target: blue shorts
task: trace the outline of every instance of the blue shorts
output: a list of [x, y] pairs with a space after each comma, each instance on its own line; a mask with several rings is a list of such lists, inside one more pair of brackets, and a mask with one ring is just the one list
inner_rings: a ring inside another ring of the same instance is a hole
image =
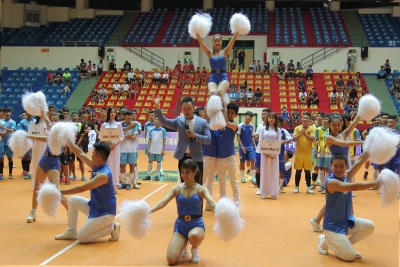
[[285, 165], [284, 161], [283, 156], [282, 157], [279, 153], [279, 171], [280, 173], [284, 173], [286, 171], [285, 166]]
[[129, 153], [121, 153], [120, 156], [120, 163], [121, 165], [130, 164], [136, 164], [136, 152], [133, 152]]
[[192, 220], [188, 222], [183, 219], [177, 218], [175, 222], [174, 231], [180, 234], [186, 238], [187, 239], [188, 239], [188, 235], [191, 230], [197, 227], [199, 227], [205, 230], [204, 223], [203, 219], [200, 216], [200, 218]]
[[4, 159], [4, 146], [2, 142], [0, 140], [0, 159]]
[[149, 161], [155, 161], [159, 162], [163, 161], [163, 156], [160, 154], [154, 154], [150, 153], [149, 157]]
[[256, 152], [255, 155], [256, 157], [254, 166], [259, 169], [260, 169], [261, 159], [261, 154]]
[[45, 172], [47, 172], [51, 170], [60, 170], [60, 158], [58, 155], [57, 157], [51, 156], [47, 156], [44, 154], [43, 154], [38, 164]]
[[329, 169], [330, 167], [331, 162], [331, 158], [322, 157], [318, 157], [318, 162], [317, 166], [320, 168], [325, 168]]
[[228, 77], [227, 73], [211, 73], [209, 77], [208, 82], [210, 83], [212, 82], [217, 84], [218, 85], [221, 81], [225, 81], [223, 80], [230, 82], [228, 81]]
[[388, 162], [384, 165], [385, 167], [386, 168], [392, 171], [397, 174], [399, 174], [400, 173], [399, 166], [399, 157], [400, 156], [396, 155], [391, 159], [388, 161], [390, 162]]
[[7, 157], [12, 158], [13, 156], [13, 152], [9, 146], [8, 145], [4, 145], [3, 143], [4, 149], [4, 153]]
[[148, 155], [148, 144], [146, 144], [145, 147], [145, 155]]
[[381, 164], [376, 164], [371, 162], [371, 164], [375, 170], [379, 170], [379, 171], [383, 170], [383, 169], [385, 166], [385, 164], [379, 165]]
[[244, 162], [250, 160], [255, 160], [255, 152], [254, 147], [246, 147], [246, 152], [245, 154], [241, 148], [239, 148], [240, 162]]

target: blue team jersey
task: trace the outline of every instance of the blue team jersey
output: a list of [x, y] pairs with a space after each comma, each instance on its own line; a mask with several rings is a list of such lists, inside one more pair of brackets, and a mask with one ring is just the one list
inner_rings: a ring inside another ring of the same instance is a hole
[[23, 130], [27, 132], [28, 132], [28, 128], [30, 124], [34, 124], [36, 121], [36, 120], [32, 118], [32, 120], [28, 121], [27, 119], [21, 120], [19, 124], [17, 125], [16, 130]]
[[[4, 120], [1, 122], [3, 126], [9, 129], [16, 129], [16, 122], [14, 120], [10, 119], [8, 121]], [[8, 145], [8, 141], [12, 133], [11, 132], [7, 132], [5, 136], [2, 137], [2, 140], [4, 145]]]
[[204, 144], [202, 145], [203, 151], [203, 156], [216, 157], [217, 157], [218, 153], [218, 147], [217, 143], [218, 141], [218, 137], [220, 134], [220, 130], [215, 130], [217, 131], [211, 130], [210, 129], [211, 139], [211, 143], [208, 145]]
[[235, 154], [234, 139], [237, 132], [237, 131], [238, 130], [234, 131], [226, 126], [221, 132], [218, 138], [217, 146], [218, 148], [218, 158], [226, 158], [230, 156]]
[[252, 147], [253, 147], [253, 141], [252, 141], [254, 134], [255, 136], [254, 129], [254, 128], [252, 124], [247, 125], [242, 122], [238, 126], [237, 134], [240, 134], [240, 139], [242, 143], [242, 144], [245, 148]]

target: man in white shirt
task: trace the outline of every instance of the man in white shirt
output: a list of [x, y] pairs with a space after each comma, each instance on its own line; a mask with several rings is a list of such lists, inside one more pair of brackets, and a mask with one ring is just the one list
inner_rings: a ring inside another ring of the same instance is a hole
[[155, 69], [154, 75], [153, 82], [157, 84], [160, 82], [161, 82], [161, 75], [158, 71], [158, 69]]
[[118, 97], [120, 96], [121, 86], [118, 81], [119, 80], [115, 79], [115, 82], [113, 86], [114, 94], [118, 95]]
[[161, 127], [161, 124], [157, 118], [155, 118], [155, 127], [151, 129], [148, 133], [148, 148], [149, 162], [148, 166], [147, 175], [149, 176], [151, 175], [152, 165], [153, 161], [157, 161], [157, 167], [156, 172], [155, 181], [159, 181], [161, 165], [165, 151], [166, 142], [167, 134], [165, 129]]
[[92, 76], [95, 75], [97, 80], [98, 76], [98, 69], [96, 65], [97, 64], [92, 64], [92, 66], [89, 74], [89, 78], [90, 80]]
[[162, 84], [168, 84], [169, 80], [169, 73], [168, 72], [164, 72], [162, 76]]
[[249, 71], [248, 71], [250, 75], [251, 72], [251, 74], [255, 71], [257, 66], [256, 61], [255, 59], [250, 65], [249, 67]]
[[130, 95], [130, 85], [129, 85], [127, 80], [124, 82], [126, 83], [121, 86], [122, 92], [122, 94], [126, 95]]
[[101, 76], [103, 71], [104, 65], [103, 60], [99, 60], [101, 61], [97, 64], [98, 74], [100, 76]]

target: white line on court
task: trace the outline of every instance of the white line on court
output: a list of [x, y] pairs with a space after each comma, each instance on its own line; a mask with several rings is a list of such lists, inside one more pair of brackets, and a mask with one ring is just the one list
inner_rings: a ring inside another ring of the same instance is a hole
[[[74, 242], [60, 251], [55, 254], [43, 262], [38, 265], [43, 266], [54, 260], [56, 258], [73, 247], [80, 242], [78, 241], [76, 241]], [[169, 184], [163, 184], [162, 186], [154, 191], [143, 198], [140, 200], [144, 200], [151, 196]], [[120, 213], [118, 214], [117, 214], [115, 218], [117, 218], [122, 214]]]

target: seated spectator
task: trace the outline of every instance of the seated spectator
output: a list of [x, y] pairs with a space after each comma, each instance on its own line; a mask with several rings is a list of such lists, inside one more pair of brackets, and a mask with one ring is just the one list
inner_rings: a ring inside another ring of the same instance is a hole
[[262, 93], [260, 89], [261, 88], [257, 88], [255, 93], [254, 94], [254, 98], [256, 105], [256, 107], [259, 107], [262, 101]]
[[197, 67], [195, 73], [199, 75], [200, 76], [201, 76], [201, 72], [200, 67]]
[[246, 95], [245, 101], [249, 107], [251, 105], [253, 101], [254, 95], [251, 88], [248, 88], [248, 92], [247, 90]]
[[139, 84], [138, 84], [140, 88], [143, 87], [144, 83], [145, 85], [146, 74], [144, 70], [142, 70], [140, 74], [140, 80]]
[[242, 89], [246, 91], [247, 89], [247, 81], [244, 81], [244, 83], [240, 85], [240, 89]]
[[297, 62], [296, 66], [296, 70], [301, 69], [303, 69], [301, 64], [299, 63], [301, 62]]
[[344, 110], [345, 114], [350, 114], [353, 110], [354, 109], [352, 104], [349, 103], [344, 106]]
[[298, 109], [296, 108], [294, 109], [293, 110], [291, 114], [292, 120], [292, 124], [297, 125], [299, 124], [299, 116]]
[[194, 85], [199, 86], [201, 82], [200, 76], [196, 73], [194, 76], [194, 80], [193, 83]]
[[253, 61], [250, 65], [248, 69], [248, 73], [251, 74], [255, 72], [257, 66], [256, 61], [257, 60], [253, 60]]
[[102, 87], [98, 90], [99, 100], [100, 102], [104, 102], [104, 98], [105, 99], [107, 94], [107, 90], [105, 88], [103, 84]]
[[185, 71], [187, 70], [189, 73], [190, 67], [190, 66], [187, 61], [184, 61], [184, 64], [182, 70]]
[[295, 78], [295, 71], [294, 66], [290, 65], [291, 66], [288, 66], [287, 70], [287, 74], [290, 82], [291, 81]]
[[261, 76], [262, 72], [262, 66], [260, 62], [260, 60], [257, 60], [255, 71], [256, 74], [260, 74]]
[[304, 87], [299, 94], [299, 101], [304, 104], [307, 104], [307, 97], [308, 95]]
[[354, 104], [358, 103], [358, 101], [356, 89], [352, 89], [350, 93], [349, 94], [349, 98], [348, 103], [353, 104], [351, 105], [356, 105]]
[[304, 71], [300, 65], [298, 69], [296, 69], [296, 76], [299, 78], [303, 77], [304, 73]]
[[104, 64], [102, 58], [97, 65], [98, 73], [99, 76], [101, 76], [104, 68]]
[[308, 70], [307, 68], [305, 76], [307, 77], [307, 80], [312, 80], [313, 78], [313, 72], [312, 65], [309, 65]]
[[72, 78], [71, 73], [69, 73], [68, 69], [65, 69], [64, 73], [63, 74], [63, 79], [64, 83], [70, 82], [71, 84], [72, 82]]
[[279, 69], [278, 70], [277, 76], [279, 78], [277, 79], [284, 80], [286, 79], [285, 75], [286, 76], [285, 72], [285, 68], [281, 68]]
[[66, 96], [66, 93], [67, 95], [70, 91], [71, 93], [71, 84], [72, 86], [71, 82], [67, 81], [66, 83], [65, 81], [65, 85], [63, 89], [62, 90], [63, 95]]
[[54, 82], [58, 84], [63, 83], [64, 83], [63, 77], [62, 77], [63, 75], [61, 71], [61, 69], [58, 69], [56, 74], [55, 75]]
[[381, 66], [381, 69], [378, 71], [377, 76], [378, 81], [380, 81], [380, 79], [386, 79], [387, 75], [387, 74], [385, 70], [384, 66]]
[[201, 78], [201, 83], [204, 84], [208, 84], [208, 72], [206, 68], [204, 66], [202, 71]]
[[46, 78], [46, 84], [51, 85], [55, 82], [54, 81], [55, 77], [53, 72], [51, 71], [53, 70], [49, 70], [49, 72]]
[[181, 61], [178, 61], [174, 68], [175, 69], [176, 68], [180, 71], [182, 68]]
[[170, 76], [168, 71], [165, 71], [162, 76], [162, 84], [163, 84], [167, 85], [169, 81]]
[[309, 96], [309, 98], [307, 102], [309, 106], [313, 105], [317, 105], [319, 104], [319, 100], [318, 95], [315, 90], [315, 88], [312, 88], [312, 90]]
[[185, 84], [186, 81], [185, 76], [186, 75], [181, 74], [178, 79], [178, 88], [183, 88]]
[[85, 59], [81, 59], [81, 61], [79, 65], [76, 65], [76, 67], [80, 73], [82, 73], [86, 72], [87, 65], [84, 60]]
[[392, 93], [395, 96], [399, 91], [400, 93], [400, 81], [398, 80], [398, 76], [394, 76], [394, 79], [391, 86], [389, 90], [391, 94]]
[[92, 66], [91, 71], [89, 75], [89, 79], [91, 79], [92, 76], [96, 76], [96, 79], [98, 79], [98, 69], [96, 65], [97, 64], [92, 64]]
[[343, 109], [346, 104], [347, 104], [349, 100], [348, 96], [348, 92], [345, 88], [344, 92], [338, 92], [338, 96], [340, 97], [340, 107]]
[[389, 59], [387, 59], [384, 64], [384, 68], [387, 75], [391, 74], [391, 64], [389, 63]]
[[357, 88], [362, 86], [361, 76], [360, 72], [357, 72], [355, 76], [354, 77], [353, 76], [355, 85]]
[[229, 91], [233, 92], [236, 91], [237, 88], [235, 84], [231, 83], [229, 86]]
[[175, 67], [172, 73], [172, 78], [174, 79], [178, 79], [180, 74], [180, 70], [176, 67]]
[[129, 99], [131, 98], [131, 89], [130, 85], [126, 79], [125, 82], [121, 87], [122, 90], [121, 95], [123, 95], [130, 98]]
[[194, 74], [195, 70], [195, 65], [194, 67], [193, 61], [190, 61], [189, 68], [189, 72], [190, 74]]
[[238, 101], [245, 101], [246, 93], [247, 92], [243, 89], [241, 87], [238, 91]]
[[303, 78], [300, 77], [298, 80], [297, 85], [299, 91], [303, 91], [301, 90], [305, 89], [305, 83], [303, 79]]
[[271, 76], [271, 72], [270, 63], [268, 62], [266, 63], [264, 63], [262, 75], [264, 76], [266, 75]]
[[131, 68], [131, 63], [130, 63], [126, 60], [123, 66], [123, 71], [126, 72], [124, 71], [129, 71]]
[[[139, 86], [137, 84], [133, 83], [130, 85], [130, 90], [131, 94], [135, 95], [134, 96], [134, 100], [138, 99], [137, 98], [137, 94], [139, 93], [138, 87], [139, 89]], [[129, 98], [131, 99], [131, 95]]]
[[367, 94], [367, 93], [365, 89], [366, 88], [362, 88], [361, 94], [360, 98], [361, 97]]
[[97, 90], [95, 89], [97, 88], [93, 88], [91, 93], [91, 97], [92, 101], [95, 101], [93, 102], [97, 103], [99, 99], [99, 94]]
[[113, 86], [113, 93], [119, 97], [120, 95], [121, 86], [118, 81], [119, 80], [115, 79], [115, 82]]
[[109, 66], [108, 70], [110, 71], [114, 71], [115, 72], [117, 70], [115, 61], [113, 58], [112, 60], [109, 64]]
[[342, 78], [340, 75], [339, 79], [335, 82], [336, 87], [336, 91], [342, 92], [344, 88], [344, 83]]
[[186, 71], [185, 69], [184, 76], [184, 80], [185, 80], [184, 84], [186, 85], [190, 85], [190, 86], [192, 85], [192, 81], [191, 76], [188, 69]]
[[330, 105], [335, 105], [339, 102], [337, 102], [338, 98], [338, 94], [335, 88], [330, 94], [329, 96], [330, 98]]
[[287, 111], [287, 107], [285, 107], [287, 106], [283, 107], [283, 109], [281, 113], [281, 116], [283, 120], [287, 120], [288, 122], [289, 118], [289, 112]]
[[161, 75], [158, 70], [159, 69], [155, 69], [155, 71], [153, 75], [153, 82], [157, 84], [161, 82]]
[[131, 68], [128, 73], [127, 75], [127, 79], [130, 85], [134, 80], [135, 73], [134, 73], [132, 68]]
[[[142, 88], [142, 74], [138, 71], [140, 70], [136, 68], [134, 72], [135, 73], [134, 76], [134, 83], [136, 83], [140, 89], [141, 86]], [[132, 82], [131, 83], [132, 85]]]
[[278, 72], [283, 69], [284, 73], [286, 70], [286, 66], [281, 60], [277, 67], [278, 71]]
[[292, 59], [291, 59], [289, 63], [286, 65], [286, 69], [290, 68], [288, 67], [293, 67], [295, 70], [295, 66]]

